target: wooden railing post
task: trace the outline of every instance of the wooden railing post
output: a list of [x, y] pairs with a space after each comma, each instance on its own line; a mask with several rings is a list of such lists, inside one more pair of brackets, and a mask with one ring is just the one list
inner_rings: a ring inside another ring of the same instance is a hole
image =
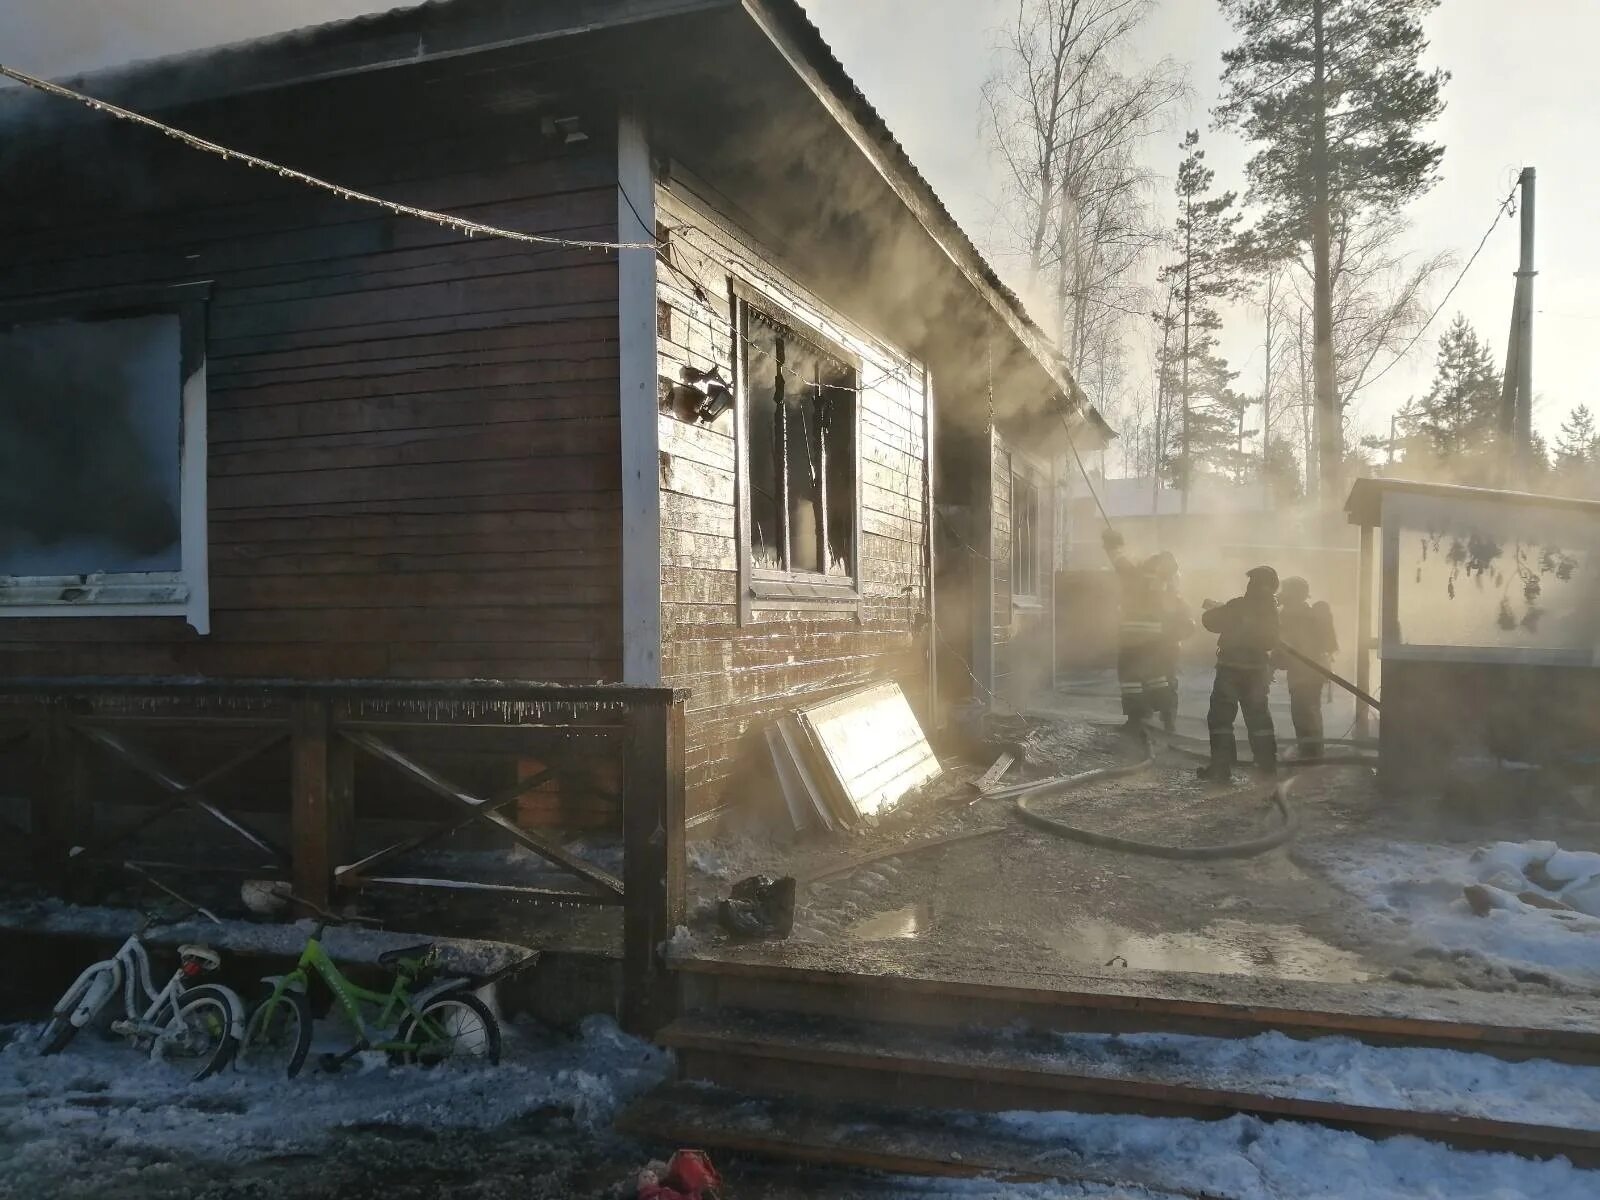
[[[32, 829], [45, 851], [38, 866], [53, 876], [62, 876], [70, 863], [74, 848], [88, 845], [93, 835], [93, 807], [86, 785], [84, 747], [78, 744], [71, 726], [71, 714], [68, 700], [55, 699], [44, 706], [38, 731], [41, 747], [42, 778], [35, 794], [31, 821]], [[53, 882], [60, 884], [64, 878], [55, 878]]]
[[625, 715], [622, 796], [624, 840], [623, 1024], [631, 1032], [647, 1036], [671, 1017], [674, 1006], [670, 980], [659, 949], [686, 917], [684, 882], [685, 797], [684, 704], [664, 695], [659, 702], [635, 702]]
[[291, 879], [295, 894], [312, 903], [327, 908], [333, 900], [335, 869], [349, 858], [353, 820], [353, 764], [350, 746], [334, 731], [331, 701], [321, 697], [301, 696], [293, 707], [291, 745]]

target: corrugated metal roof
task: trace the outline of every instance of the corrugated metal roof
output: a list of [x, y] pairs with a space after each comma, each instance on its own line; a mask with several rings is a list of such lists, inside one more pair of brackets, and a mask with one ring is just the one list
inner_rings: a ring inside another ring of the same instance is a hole
[[[421, 3], [217, 47], [140, 62], [64, 82], [91, 95], [132, 103], [173, 105], [307, 80], [505, 47], [708, 10], [737, 8], [780, 25], [826, 88], [880, 150], [895, 181], [917, 196], [914, 214], [979, 291], [991, 291], [1031, 355], [1084, 414], [1100, 437], [1115, 436], [1069, 375], [1052, 343], [954, 218], [797, 0], [569, 0], [565, 3], [529, 3], [525, 0], [427, 0]], [[22, 97], [0, 98], [0, 111], [22, 102]]]

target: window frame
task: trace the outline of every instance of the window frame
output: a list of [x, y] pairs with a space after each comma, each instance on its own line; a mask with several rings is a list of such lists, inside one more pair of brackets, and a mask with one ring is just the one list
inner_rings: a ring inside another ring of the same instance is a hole
[[[734, 351], [737, 532], [740, 623], [749, 623], [758, 611], [853, 610], [859, 619], [864, 601], [861, 564], [862, 530], [862, 358], [817, 327], [817, 320], [779, 301], [736, 274], [729, 279], [730, 314], [736, 335]], [[750, 480], [749, 314], [752, 309], [768, 320], [791, 329], [799, 340], [809, 342], [853, 371], [857, 382], [851, 416], [853, 463], [851, 500], [853, 525], [848, 576], [754, 566]]]
[[[1041, 485], [1027, 471], [1018, 469], [1015, 457], [1007, 455], [1011, 462], [1010, 479], [1009, 579], [1012, 605], [1017, 608], [1037, 608], [1043, 605], [1043, 595], [1040, 589], [1042, 573], [1042, 558]], [[1019, 530], [1019, 487], [1028, 489], [1032, 494], [1032, 534], [1030, 552], [1032, 579], [1032, 590], [1023, 590], [1019, 585], [1018, 560]]]
[[72, 319], [87, 321], [174, 314], [179, 320], [179, 499], [180, 563], [178, 570], [150, 572], [106, 572], [70, 575], [0, 575], [0, 618], [79, 617], [180, 617], [202, 635], [209, 632], [209, 557], [207, 507], [207, 382], [206, 317], [212, 284], [206, 280], [171, 285], [70, 292], [50, 299], [0, 302], [0, 329]]

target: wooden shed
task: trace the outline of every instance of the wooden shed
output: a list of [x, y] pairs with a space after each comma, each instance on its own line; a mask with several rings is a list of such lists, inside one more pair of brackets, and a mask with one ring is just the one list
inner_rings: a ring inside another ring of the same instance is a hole
[[[1380, 782], [1388, 793], [1436, 788], [1455, 773], [1510, 762], [1534, 767], [1592, 763], [1600, 738], [1600, 501], [1393, 479], [1361, 479], [1353, 485], [1346, 507], [1350, 522], [1361, 528], [1360, 636], [1356, 683], [1370, 690], [1372, 649], [1381, 656]], [[1374, 542], [1381, 539], [1374, 589]]]
[[[127, 848], [115, 810], [132, 805], [143, 823], [190, 819], [322, 897], [393, 871], [422, 812], [533, 848], [577, 880], [562, 895], [620, 903], [622, 880], [559, 849], [564, 836], [637, 819], [642, 839], [665, 825], [670, 846], [629, 861], [645, 885], [676, 888], [669, 863], [685, 828], [741, 812], [763, 726], [791, 706], [876, 680], [898, 679], [926, 718], [945, 673], [991, 693], [1007, 673], [1003, 642], [1049, 613], [1050, 456], [1029, 430], [1106, 434], [1019, 303], [994, 277], [793, 0], [448, 0], [112, 72], [70, 86], [225, 146], [400, 205], [445, 212], [544, 240], [478, 237], [220, 156], [62, 98], [13, 92], [0, 99], [0, 359], [7, 480], [0, 490], [0, 680], [6, 681], [11, 792], [33, 797], [19, 821], [49, 850]], [[977, 505], [979, 534], [941, 532], [935, 512]], [[935, 617], [943, 588], [966, 596], [958, 627]]]

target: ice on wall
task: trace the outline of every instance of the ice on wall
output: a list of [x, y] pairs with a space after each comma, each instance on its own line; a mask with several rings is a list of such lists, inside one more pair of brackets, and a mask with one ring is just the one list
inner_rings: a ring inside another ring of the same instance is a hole
[[51, 575], [170, 570], [180, 568], [179, 477], [181, 402], [179, 319], [170, 313], [98, 321], [65, 321], [0, 328], [0, 575]]
[[1567, 509], [1421, 496], [1395, 496], [1386, 501], [1386, 523], [1397, 526], [1397, 600], [1400, 643], [1407, 645], [1478, 647], [1569, 651], [1585, 662], [1600, 643], [1600, 525], [1585, 513]]

